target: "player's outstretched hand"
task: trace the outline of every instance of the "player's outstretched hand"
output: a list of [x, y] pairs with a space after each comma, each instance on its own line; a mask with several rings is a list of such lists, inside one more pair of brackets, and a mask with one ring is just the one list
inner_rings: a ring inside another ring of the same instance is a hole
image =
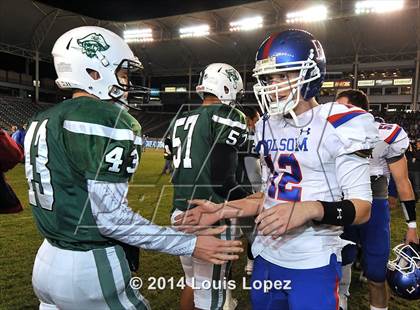
[[236, 260], [240, 257], [236, 253], [242, 253], [243, 251], [242, 245], [241, 241], [236, 240], [223, 240], [219, 239], [214, 236], [222, 233], [226, 230], [227, 226], [218, 226], [220, 227], [210, 228], [200, 231], [196, 243], [194, 251], [192, 256], [210, 263], [220, 265], [226, 263], [231, 260]]
[[259, 232], [265, 235], [271, 235], [274, 240], [278, 238], [285, 233], [290, 230], [301, 226], [310, 220], [311, 220], [315, 217], [311, 213], [311, 208], [302, 207], [301, 203], [297, 202], [291, 202], [289, 203], [283, 203], [272, 207], [272, 208], [263, 210], [258, 216], [255, 221], [257, 223]]
[[405, 244], [408, 244], [413, 243], [417, 244], [419, 243], [419, 239], [417, 233], [417, 229], [415, 228], [408, 228], [406, 233], [405, 240]]
[[176, 229], [188, 233], [194, 233], [201, 230], [209, 227], [217, 222], [221, 219], [220, 214], [223, 204], [216, 204], [210, 201], [197, 199], [189, 201], [190, 205], [195, 205], [196, 207], [176, 216], [174, 224]]

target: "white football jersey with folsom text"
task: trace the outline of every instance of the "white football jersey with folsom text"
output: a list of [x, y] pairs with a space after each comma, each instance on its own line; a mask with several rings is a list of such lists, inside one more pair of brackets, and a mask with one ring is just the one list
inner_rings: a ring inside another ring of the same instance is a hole
[[[298, 116], [299, 126], [295, 126], [294, 120], [274, 115], [265, 121], [261, 118], [256, 127], [256, 145], [263, 144], [259, 149], [261, 156], [265, 155], [269, 177], [266, 183], [264, 208], [268, 209], [280, 203], [295, 201], [337, 201], [343, 199], [358, 198], [371, 201], [370, 181], [368, 159], [354, 154], [356, 151], [373, 149], [378, 140], [378, 130], [372, 115], [358, 108], [332, 102], [314, 107]], [[254, 257], [260, 255], [265, 259], [279, 266], [295, 269], [306, 269], [328, 266], [331, 254], [335, 254], [341, 262], [341, 248], [346, 244], [339, 237], [342, 232], [342, 227], [326, 225], [316, 225], [311, 221], [302, 227], [289, 231], [277, 240], [258, 234], [252, 248]]]

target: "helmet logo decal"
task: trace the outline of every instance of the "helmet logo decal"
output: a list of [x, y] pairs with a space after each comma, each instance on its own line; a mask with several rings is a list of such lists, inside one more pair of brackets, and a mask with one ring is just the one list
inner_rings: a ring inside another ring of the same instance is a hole
[[224, 74], [228, 77], [229, 81], [233, 83], [233, 88], [236, 89], [238, 85], [237, 84], [239, 80], [239, 77], [236, 70], [232, 69], [226, 69], [225, 72], [227, 74]]
[[319, 41], [317, 40], [312, 40], [313, 43], [316, 49], [318, 59], [326, 58], [325, 57], [325, 56], [322, 48]]
[[280, 51], [282, 52], [279, 52], [273, 55], [273, 57], [285, 56], [288, 57], [294, 58], [294, 55], [290, 53], [284, 51]]
[[92, 33], [88, 35], [81, 39], [77, 39], [77, 42], [80, 47], [82, 47], [82, 53], [87, 55], [90, 58], [97, 57], [97, 52], [101, 52], [106, 51], [110, 47], [106, 42], [102, 35], [96, 33]]

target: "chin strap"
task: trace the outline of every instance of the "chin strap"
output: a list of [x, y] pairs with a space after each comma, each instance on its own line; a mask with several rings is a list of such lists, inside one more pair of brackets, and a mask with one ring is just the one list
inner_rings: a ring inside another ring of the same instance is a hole
[[255, 148], [256, 152], [260, 154], [261, 150], [262, 147], [263, 149], [263, 156], [267, 166], [270, 170], [270, 171], [274, 176], [275, 171], [273, 162], [269, 153], [269, 149], [267, 141], [265, 139], [265, 135], [266, 123], [270, 117], [268, 113], [266, 113], [262, 116], [263, 120], [263, 123], [262, 138], [257, 144]]
[[297, 116], [294, 111], [295, 110], [292, 110], [288, 113], [290, 114], [292, 118], [295, 123], [295, 124], [298, 128], [299, 125], [299, 122], [297, 118]]

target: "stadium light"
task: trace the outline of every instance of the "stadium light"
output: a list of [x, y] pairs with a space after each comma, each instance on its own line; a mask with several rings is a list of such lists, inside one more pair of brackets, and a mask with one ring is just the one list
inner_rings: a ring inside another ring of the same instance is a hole
[[355, 3], [355, 13], [358, 14], [381, 13], [385, 13], [400, 10], [404, 7], [404, 0], [366, 0], [362, 1], [359, 1]]
[[144, 28], [142, 29], [137, 29], [125, 30], [123, 35], [126, 43], [143, 42], [150, 42], [154, 41], [153, 36], [153, 32], [151, 28]]
[[236, 21], [230, 22], [230, 31], [247, 31], [257, 29], [262, 27], [263, 23], [263, 18], [260, 16], [256, 16], [254, 17], [245, 18]]
[[293, 12], [287, 13], [286, 16], [286, 23], [290, 23], [313, 22], [325, 20], [327, 18], [328, 12], [327, 7], [323, 5], [318, 5], [320, 6], [316, 6], [308, 8], [304, 10]]
[[199, 37], [209, 35], [210, 28], [209, 25], [205, 24], [201, 25], [195, 26], [180, 28], [179, 30], [180, 36], [181, 38], [192, 37]]

